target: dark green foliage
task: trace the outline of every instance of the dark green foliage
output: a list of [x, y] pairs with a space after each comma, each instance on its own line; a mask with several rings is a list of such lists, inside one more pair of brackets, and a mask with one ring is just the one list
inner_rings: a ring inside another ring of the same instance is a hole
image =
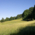
[[13, 20], [13, 17], [10, 17], [9, 20]]
[[22, 14], [20, 14], [15, 17], [9, 17], [11, 18], [6, 17], [6, 19], [2, 18], [0, 21], [1, 22], [13, 20], [20, 18], [18, 19], [22, 18]]
[[33, 11], [33, 7], [31, 7], [30, 6], [29, 11]]
[[23, 20], [28, 20], [26, 21], [35, 19], [35, 4], [34, 7], [29, 8], [29, 10], [25, 10], [23, 14], [22, 13]]
[[35, 19], [35, 4], [34, 7], [31, 15], [33, 16], [31, 17]]
[[23, 21], [30, 13], [30, 11], [28, 9], [24, 11], [22, 15]]
[[35, 26], [27, 26], [27, 27], [19, 29], [19, 32], [17, 33], [9, 34], [12, 35], [35, 35]]
[[1, 19], [0, 21], [1, 23]]
[[34, 19], [35, 21], [35, 5], [32, 11], [32, 13], [27, 16], [27, 19], [33, 20]]
[[17, 17], [13, 17], [13, 20], [17, 19], [15, 18]]
[[13, 20], [17, 19], [22, 18], [22, 14], [20, 14], [15, 17], [10, 17], [9, 20]]
[[22, 14], [18, 14], [20, 15], [17, 15], [16, 19], [22, 18]]
[[9, 19], [10, 18], [6, 17], [5, 21], [9, 21]]
[[3, 17], [1, 20], [1, 22], [4, 22], [5, 21]]
[[17, 17], [12, 17], [12, 20], [15, 20], [16, 18]]
[[29, 21], [33, 20], [32, 15], [30, 14], [25, 18], [23, 20]]

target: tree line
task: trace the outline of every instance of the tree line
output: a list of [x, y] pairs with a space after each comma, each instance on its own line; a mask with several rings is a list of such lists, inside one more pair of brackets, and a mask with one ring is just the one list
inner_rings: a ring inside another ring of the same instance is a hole
[[12, 15], [9, 19], [7, 16], [5, 20], [3, 17], [0, 21], [1, 22], [9, 21], [17, 19], [22, 18], [22, 14], [17, 15], [16, 17], [12, 17]]
[[11, 18], [6, 17], [6, 19], [2, 18], [0, 21], [1, 22], [13, 20], [23, 18], [21, 19], [26, 21], [35, 20], [35, 4], [34, 7], [30, 7], [30, 8], [25, 10], [22, 14], [17, 15], [16, 17], [9, 17]]

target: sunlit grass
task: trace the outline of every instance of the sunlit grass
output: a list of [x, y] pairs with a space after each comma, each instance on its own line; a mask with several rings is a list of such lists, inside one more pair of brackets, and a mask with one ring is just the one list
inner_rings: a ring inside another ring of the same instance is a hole
[[24, 27], [32, 24], [35, 23], [35, 19], [34, 21], [22, 21], [22, 19], [17, 19], [17, 20], [5, 21], [7, 22], [0, 23], [0, 35], [10, 35], [8, 34], [18, 32], [18, 30], [20, 27]]

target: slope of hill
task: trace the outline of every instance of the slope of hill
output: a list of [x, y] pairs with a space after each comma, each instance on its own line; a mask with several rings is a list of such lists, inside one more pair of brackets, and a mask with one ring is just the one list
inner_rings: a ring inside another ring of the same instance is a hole
[[9, 35], [11, 33], [15, 33], [19, 31], [17, 30], [21, 27], [25, 27], [30, 25], [34, 23], [35, 23], [35, 20], [31, 21], [22, 21], [22, 18], [20, 19], [9, 21], [5, 21], [7, 22], [0, 23], [0, 35], [7, 35], [8, 34]]

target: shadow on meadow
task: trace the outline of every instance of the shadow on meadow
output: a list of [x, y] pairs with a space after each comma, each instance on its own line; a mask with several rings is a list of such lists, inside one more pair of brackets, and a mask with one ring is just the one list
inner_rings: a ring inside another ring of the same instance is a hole
[[19, 29], [19, 32], [17, 33], [9, 34], [12, 35], [35, 35], [35, 26], [27, 26], [27, 27]]

